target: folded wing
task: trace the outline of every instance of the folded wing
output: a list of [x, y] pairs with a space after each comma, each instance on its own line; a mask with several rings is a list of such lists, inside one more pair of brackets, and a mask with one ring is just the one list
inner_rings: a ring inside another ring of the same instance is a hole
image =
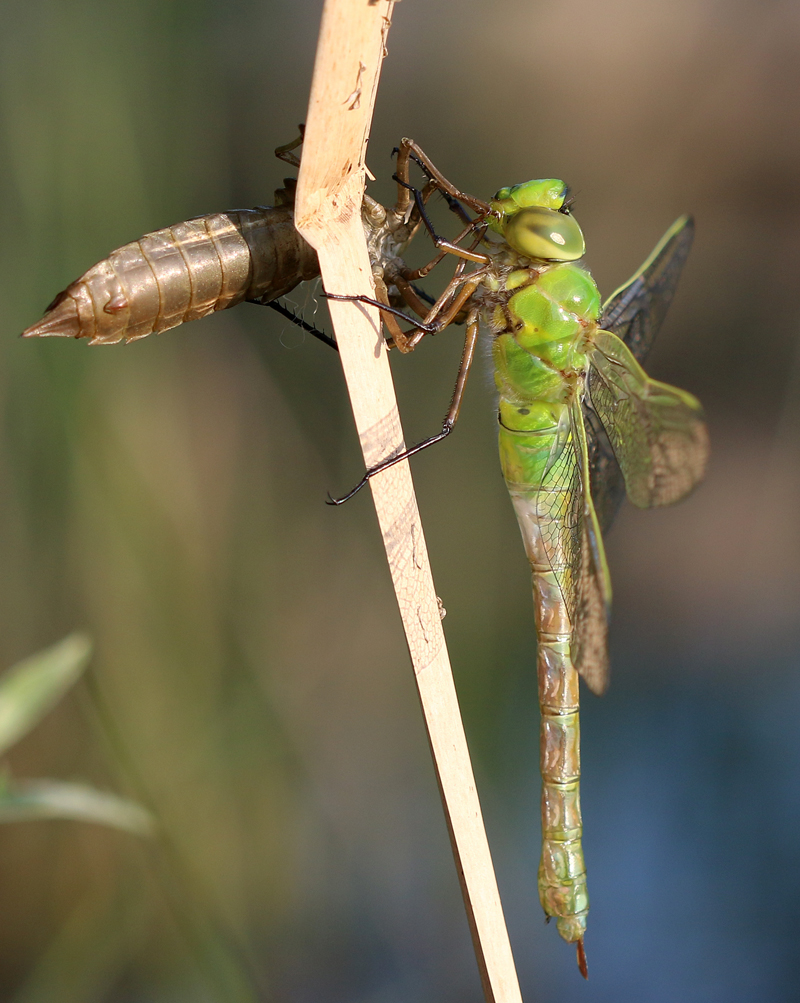
[[[694, 234], [694, 225], [691, 217], [683, 216], [672, 225], [639, 270], [604, 303], [599, 323], [600, 328], [617, 334], [628, 346], [638, 363], [644, 363], [675, 293], [681, 272], [690, 250]], [[588, 406], [583, 406], [587, 430], [592, 491], [601, 530], [606, 531], [611, 524], [625, 493], [624, 480], [610, 443], [597, 417]]]
[[708, 439], [700, 404], [691, 394], [648, 377], [624, 342], [616, 335], [607, 331], [599, 331], [589, 354], [590, 367], [587, 384], [591, 404], [601, 421], [623, 474], [627, 493], [633, 503], [642, 508], [672, 504], [686, 495], [702, 479], [708, 455]]

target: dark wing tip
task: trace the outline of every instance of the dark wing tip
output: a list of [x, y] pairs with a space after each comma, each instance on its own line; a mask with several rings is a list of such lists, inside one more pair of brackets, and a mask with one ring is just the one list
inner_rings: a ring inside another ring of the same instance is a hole
[[595, 696], [602, 696], [607, 692], [610, 681], [610, 674], [606, 671], [603, 673], [598, 673], [589, 678], [582, 676], [590, 690]]

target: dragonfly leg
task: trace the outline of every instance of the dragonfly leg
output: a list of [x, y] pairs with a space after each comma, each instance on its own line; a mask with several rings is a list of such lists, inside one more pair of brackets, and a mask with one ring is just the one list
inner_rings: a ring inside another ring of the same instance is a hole
[[424, 319], [432, 308], [437, 305], [437, 301], [423, 290], [411, 284], [401, 275], [391, 276], [390, 283], [396, 287], [406, 304], [410, 308], [420, 317]]
[[[414, 335], [416, 331], [407, 332], [403, 331], [394, 315], [386, 311], [381, 314], [382, 321], [389, 333], [391, 345], [397, 348], [402, 353], [407, 353], [413, 350], [409, 337]], [[376, 288], [377, 299], [385, 305], [389, 305], [389, 294], [384, 279], [379, 276], [373, 276]], [[415, 311], [424, 319], [428, 311], [423, 308], [420, 312], [419, 308]], [[410, 303], [412, 310], [415, 306]]]
[[[459, 247], [456, 252], [447, 247], [442, 250], [427, 264], [416, 269], [404, 272], [404, 277], [408, 280], [415, 280], [427, 276], [433, 268], [441, 262], [448, 253], [457, 253], [462, 260], [473, 260], [488, 263], [488, 257], [472, 253], [482, 241], [485, 230], [485, 226], [476, 236], [468, 253]], [[464, 239], [474, 228], [472, 226], [458, 235], [452, 242], [444, 242], [454, 246]]]
[[[400, 187], [410, 191], [414, 194], [415, 207], [409, 219], [416, 217], [415, 229], [420, 221], [424, 224], [439, 251], [425, 266], [405, 272], [406, 279], [416, 279], [424, 277], [450, 253], [462, 259], [486, 265], [490, 260], [488, 256], [477, 251], [478, 246], [484, 241], [487, 224], [479, 219], [473, 221], [462, 211], [462, 219], [468, 224], [452, 241], [448, 241], [437, 234], [425, 209], [428, 193], [428, 185], [423, 192], [403, 182], [398, 176], [394, 175]], [[474, 234], [475, 238], [471, 246], [467, 250], [458, 246], [469, 234]], [[460, 204], [445, 192], [441, 192], [449, 201], [451, 208], [456, 204], [460, 210]]]
[[[417, 302], [421, 305], [430, 307], [434, 305], [436, 301], [433, 296], [421, 287], [408, 283], [403, 277], [399, 277], [404, 287], [403, 297], [409, 305], [422, 316], [423, 314], [416, 307], [412, 305], [411, 299], [406, 297], [412, 297], [416, 296]], [[394, 283], [397, 285], [397, 279]]]
[[[448, 203], [448, 207], [466, 224], [474, 222], [459, 201], [447, 191], [441, 188], [429, 172], [422, 160], [411, 153], [409, 159], [415, 162], [427, 176], [429, 180], [425, 190], [424, 200], [426, 203], [433, 190], [439, 191]], [[412, 186], [404, 184], [396, 174], [392, 176], [396, 182], [411, 191], [415, 190]], [[399, 154], [401, 148], [395, 147], [392, 152], [393, 157]]]
[[[448, 251], [442, 250], [425, 266], [412, 270], [407, 268], [387, 270], [384, 277], [387, 284], [395, 286], [405, 302], [415, 313], [428, 323], [452, 301], [451, 296], [460, 285], [470, 279], [470, 275], [464, 276], [463, 271], [468, 259], [462, 254], [456, 272], [444, 292], [435, 300], [420, 288], [412, 284], [412, 280], [426, 276], [444, 257]], [[468, 251], [473, 252], [482, 241], [485, 231], [485, 226], [481, 227]], [[448, 323], [464, 323], [467, 313], [463, 308], [458, 315], [452, 315]], [[474, 229], [471, 221], [469, 225], [453, 242], [458, 243]], [[484, 259], [484, 255], [470, 255], [470, 258]], [[393, 325], [387, 322], [387, 327], [394, 331]], [[426, 307], [426, 302], [433, 309], [429, 311]], [[420, 340], [416, 337], [414, 345]], [[485, 273], [479, 268], [480, 275]], [[385, 298], [388, 303], [388, 293]], [[384, 317], [385, 323], [389, 317]]]
[[325, 503], [335, 506], [343, 504], [361, 490], [371, 477], [439, 442], [450, 434], [457, 421], [469, 372], [474, 358], [479, 326], [479, 311], [473, 307], [470, 311], [465, 340], [455, 386], [448, 411], [443, 422], [442, 431], [368, 469], [360, 481], [352, 490], [342, 497], [335, 499], [329, 495]]
[[409, 189], [413, 194], [416, 212], [428, 231], [435, 245], [439, 249], [470, 261], [482, 264], [488, 263], [490, 259], [487, 255], [476, 252], [471, 249], [467, 250], [459, 247], [458, 242], [481, 225], [481, 220], [473, 221], [468, 219], [468, 224], [465, 230], [452, 242], [438, 235], [427, 213], [420, 190], [401, 181], [399, 177], [395, 175], [398, 185]]
[[[442, 175], [420, 147], [412, 140], [404, 138], [401, 142], [398, 152], [397, 167], [398, 180], [410, 185], [409, 166], [409, 160], [413, 156], [415, 160], [437, 184], [440, 189], [459, 201], [464, 203], [482, 216], [488, 215], [491, 211], [490, 204], [460, 191]], [[400, 187], [396, 210], [400, 215], [407, 210], [411, 202], [409, 192], [406, 188]]]
[[361, 302], [379, 308], [382, 313], [386, 313], [407, 321], [425, 333], [437, 333], [441, 328], [435, 323], [428, 324], [408, 315], [401, 310], [391, 306], [381, 300], [361, 294], [357, 295], [337, 294], [322, 291], [320, 295], [326, 299], [350, 302]]
[[[388, 322], [388, 317], [393, 316], [407, 321], [413, 325], [411, 331], [403, 332], [392, 324], [387, 324], [399, 349], [405, 352], [413, 350], [425, 334], [436, 334], [451, 324], [476, 290], [484, 275], [484, 270], [477, 270], [465, 276], [457, 273], [422, 321], [411, 316], [379, 299], [363, 295], [336, 294], [324, 292], [320, 295], [326, 298], [340, 301], [360, 302], [377, 307]], [[453, 297], [453, 293], [460, 285], [464, 285], [458, 295]], [[400, 342], [396, 339], [399, 333]]]
[[[400, 275], [391, 275], [388, 284], [396, 286], [405, 303], [421, 318], [428, 321], [432, 320], [434, 309], [440, 311], [448, 298], [451, 290], [458, 287], [451, 284], [437, 301], [423, 290], [410, 284]], [[385, 310], [381, 317], [390, 335], [390, 347], [397, 347], [403, 354], [413, 350], [426, 332], [422, 331], [418, 328], [416, 319], [404, 316], [416, 326], [409, 331], [404, 332], [393, 314]], [[378, 276], [374, 276], [377, 298], [384, 304], [389, 304], [390, 300], [386, 282]], [[454, 322], [463, 323], [463, 318], [456, 317]]]
[[[434, 177], [420, 158], [412, 154], [404, 161], [398, 163], [398, 172], [392, 176], [397, 183], [399, 194], [397, 205], [392, 212], [399, 219], [405, 219], [407, 226], [414, 231], [422, 221], [440, 251], [428, 264], [410, 272], [406, 277], [412, 279], [424, 277], [449, 253], [482, 264], [488, 263], [488, 257], [475, 251], [483, 241], [487, 225], [480, 216], [476, 220], [469, 216], [461, 204], [448, 188], [457, 191], [451, 184], [446, 188]], [[439, 191], [446, 200], [451, 211], [455, 212], [466, 226], [453, 241], [448, 241], [437, 234], [427, 213], [425, 207], [433, 191]], [[421, 191], [408, 181], [408, 159], [414, 160], [430, 179]], [[467, 251], [458, 246], [465, 237], [477, 231], [478, 235], [471, 247]], [[392, 154], [401, 154], [400, 148], [395, 148]], [[400, 176], [401, 170], [406, 176]]]
[[300, 159], [292, 152], [304, 142], [304, 134], [305, 126], [302, 122], [298, 127], [299, 131], [299, 137], [288, 144], [277, 147], [274, 151], [276, 158], [285, 162], [296, 168], [300, 168]]
[[[439, 325], [439, 331], [454, 323], [463, 323], [468, 316], [468, 309], [471, 298], [484, 276], [486, 269], [479, 269], [465, 275], [463, 273], [465, 263], [462, 259], [448, 285], [423, 319], [429, 324], [434, 321]], [[418, 332], [412, 336], [411, 348], [416, 347], [426, 332]], [[402, 281], [397, 288], [403, 289]], [[458, 293], [459, 286], [464, 287]]]
[[338, 346], [333, 338], [308, 323], [284, 305], [275, 300], [265, 302], [259, 299], [245, 301], [259, 305], [266, 306], [271, 308], [299, 327], [338, 352]]
[[[427, 311], [438, 303], [432, 296], [420, 287], [407, 282], [402, 276], [394, 276], [390, 284], [396, 286], [406, 304], [419, 316], [424, 318]], [[461, 313], [455, 317], [452, 323], [463, 324], [466, 318], [466, 312], [462, 309]]]

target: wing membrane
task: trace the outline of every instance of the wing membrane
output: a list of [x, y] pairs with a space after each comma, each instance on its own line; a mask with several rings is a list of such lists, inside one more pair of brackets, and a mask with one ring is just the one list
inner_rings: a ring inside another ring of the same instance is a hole
[[582, 408], [587, 437], [591, 490], [601, 531], [605, 533], [611, 525], [625, 495], [625, 485], [624, 478], [607, 435], [598, 416], [588, 403], [584, 401]]
[[[681, 272], [690, 250], [694, 234], [694, 225], [691, 218], [685, 216], [678, 219], [666, 233], [640, 269], [622, 286], [612, 294], [603, 306], [600, 322], [600, 328], [615, 333], [627, 344], [638, 363], [645, 361], [674, 295]], [[610, 526], [625, 493], [624, 479], [610, 442], [597, 418], [588, 407], [583, 407], [587, 431], [591, 486], [600, 526], [604, 532]]]
[[573, 623], [578, 600], [578, 589], [580, 580], [582, 517], [582, 487], [573, 430], [569, 418], [565, 415], [565, 419], [553, 443], [542, 482], [535, 490], [535, 510], [544, 561], [532, 552], [530, 556], [533, 564], [546, 562], [552, 570], [566, 606], [569, 619]]
[[637, 361], [643, 362], [648, 354], [674, 296], [682, 269], [690, 250], [694, 235], [694, 223], [690, 216], [681, 216], [669, 229], [640, 269], [621, 287], [612, 294], [603, 306], [599, 326], [616, 334], [627, 344]]
[[580, 404], [576, 401], [565, 413], [549, 448], [544, 474], [539, 484], [508, 483], [509, 491], [516, 511], [529, 559], [537, 579], [536, 592], [537, 631], [546, 635], [565, 631], [563, 609], [569, 621], [571, 657], [576, 668], [593, 691], [603, 693], [608, 681], [607, 622], [611, 595], [609, 577], [598, 523], [588, 488], [588, 454]]
[[578, 573], [571, 650], [573, 663], [592, 691], [599, 695], [607, 688], [609, 677], [608, 647], [607, 638], [611, 599], [611, 584], [601, 532], [590, 489], [588, 447], [581, 406], [575, 402], [571, 409], [571, 421], [582, 480], [580, 533], [581, 547], [581, 559]]
[[689, 393], [651, 379], [644, 372], [629, 349], [616, 334], [601, 330], [596, 336], [594, 348], [589, 354], [590, 366], [588, 388], [591, 403], [600, 418], [623, 474], [628, 495], [634, 504], [643, 508], [671, 504], [686, 495], [702, 478], [708, 454], [708, 440], [699, 402]]

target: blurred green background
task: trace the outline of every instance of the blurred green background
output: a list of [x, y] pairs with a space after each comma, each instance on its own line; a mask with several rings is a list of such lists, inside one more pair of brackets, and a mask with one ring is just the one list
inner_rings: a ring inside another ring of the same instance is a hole
[[[7, 0], [0, 10], [0, 555], [0, 667], [83, 627], [98, 645], [89, 678], [12, 754], [14, 775], [76, 778], [137, 798], [158, 814], [164, 838], [151, 845], [121, 833], [71, 822], [24, 823], [0, 829], [0, 999], [14, 1003], [248, 1001], [383, 1003], [482, 999], [403, 637], [368, 495], [333, 511], [322, 500], [354, 484], [362, 468], [336, 355], [267, 311], [250, 305], [126, 347], [18, 340], [56, 292], [113, 248], [147, 231], [205, 212], [269, 202], [287, 169], [271, 157], [304, 117], [321, 4], [292, 0], [126, 0]], [[489, 364], [473, 377], [457, 434], [413, 465], [463, 711], [526, 1001], [796, 1001], [800, 964], [800, 360], [800, 11], [795, 3], [743, 0], [402, 1], [396, 8], [368, 156], [377, 198], [391, 199], [391, 147], [410, 134], [456, 184], [480, 196], [534, 176], [564, 177], [572, 186], [593, 272], [605, 295], [627, 278], [681, 211], [695, 212], [698, 240], [648, 369], [696, 393], [706, 405], [714, 452], [706, 484], [674, 511], [622, 511], [607, 543], [615, 589], [612, 690], [602, 701], [586, 696], [583, 720], [585, 843], [593, 905], [587, 942], [591, 982], [582, 984], [570, 949], [543, 925], [535, 887], [539, 834], [534, 636], [528, 570], [497, 462]], [[459, 352], [457, 332], [393, 362], [408, 440], [434, 432], [446, 407]], [[291, 296], [308, 318], [326, 313], [310, 289]]]

